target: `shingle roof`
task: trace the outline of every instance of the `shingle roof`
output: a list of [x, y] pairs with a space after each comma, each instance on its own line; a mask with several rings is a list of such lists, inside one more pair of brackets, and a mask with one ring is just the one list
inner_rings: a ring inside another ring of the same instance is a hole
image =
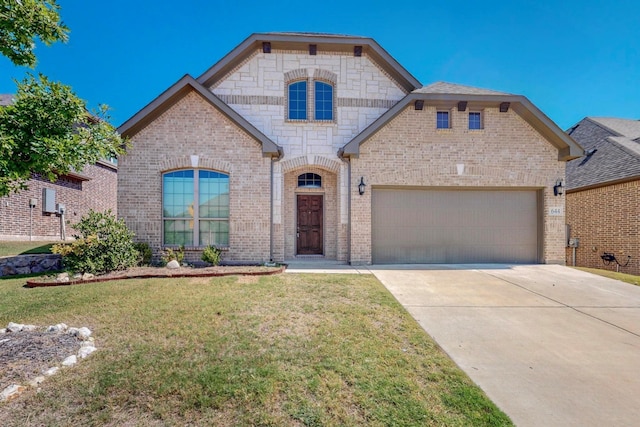
[[428, 85], [413, 91], [413, 93], [436, 94], [452, 94], [475, 95], [510, 95], [507, 93], [486, 89], [439, 81]]
[[13, 95], [11, 94], [0, 94], [0, 106], [4, 106], [11, 105], [13, 101]]
[[591, 153], [567, 163], [566, 173], [567, 185], [568, 190], [590, 187], [627, 179], [640, 178], [640, 142], [632, 140], [640, 137], [640, 122], [634, 120], [611, 118], [595, 118], [587, 117], [567, 132], [585, 149], [586, 153]]
[[622, 136], [626, 137], [633, 140], [640, 138], [640, 120], [634, 120], [614, 118], [589, 117], [590, 120], [595, 122]]

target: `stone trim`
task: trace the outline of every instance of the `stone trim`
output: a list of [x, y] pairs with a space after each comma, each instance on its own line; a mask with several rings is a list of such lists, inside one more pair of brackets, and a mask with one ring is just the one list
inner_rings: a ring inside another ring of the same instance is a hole
[[301, 156], [281, 162], [282, 174], [287, 173], [296, 169], [307, 167], [316, 167], [338, 174], [342, 163], [338, 160], [330, 159], [323, 156], [316, 156], [311, 159], [311, 162], [308, 156]]
[[191, 162], [191, 156], [182, 156], [163, 160], [160, 164], [160, 171], [163, 173], [173, 170], [184, 169], [210, 169], [226, 173], [231, 173], [233, 168], [231, 163], [218, 160], [202, 156], [198, 156], [198, 163], [196, 167], [193, 166]]
[[285, 97], [271, 96], [261, 96], [239, 95], [218, 95], [219, 98], [224, 102], [228, 104], [245, 105], [268, 105], [285, 106]]
[[389, 109], [393, 107], [398, 101], [393, 100], [379, 99], [348, 98], [337, 98], [336, 101], [337, 107], [348, 107], [371, 108], [380, 108]]

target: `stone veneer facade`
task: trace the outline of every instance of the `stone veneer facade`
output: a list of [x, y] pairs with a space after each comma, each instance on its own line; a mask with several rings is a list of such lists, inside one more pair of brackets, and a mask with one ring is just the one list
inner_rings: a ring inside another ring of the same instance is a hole
[[[125, 136], [131, 136], [131, 149], [120, 158], [119, 189], [119, 213], [140, 240], [150, 243], [156, 254], [162, 247], [162, 173], [176, 169], [205, 168], [230, 174], [230, 242], [223, 260], [242, 262], [285, 261], [296, 257], [296, 194], [322, 194], [324, 202], [324, 258], [353, 263], [371, 263], [371, 188], [378, 186], [460, 187], [477, 188], [482, 187], [537, 190], [543, 202], [541, 208], [543, 245], [540, 262], [564, 262], [564, 198], [553, 197], [552, 187], [556, 180], [564, 177], [564, 162], [558, 160], [558, 150], [516, 112], [499, 113], [497, 108], [483, 108], [484, 130], [468, 131], [466, 112], [456, 112], [451, 104], [452, 129], [436, 130], [436, 107], [427, 103], [423, 111], [414, 110], [412, 104], [362, 144], [359, 157], [343, 158], [339, 154], [341, 149], [409, 95], [408, 82], [417, 89], [415, 78], [399, 81], [408, 74], [381, 54], [369, 55], [370, 44], [359, 57], [352, 46], [334, 51], [318, 49], [316, 55], [304, 50], [277, 48], [265, 50], [258, 43], [248, 54], [241, 51], [242, 59], [225, 69], [227, 56], [221, 63], [218, 74], [206, 72], [196, 83], [208, 82], [204, 86], [172, 98], [161, 97], [124, 125]], [[313, 84], [316, 80], [333, 84], [333, 120], [313, 120]], [[288, 120], [288, 83], [307, 80], [307, 120]], [[213, 104], [221, 101], [281, 149], [280, 157], [264, 157], [257, 135]], [[315, 173], [322, 177], [321, 188], [298, 188], [297, 177], [303, 173]], [[364, 176], [368, 186], [364, 196], [358, 195], [359, 176]], [[559, 208], [559, 216], [542, 215], [550, 207]], [[207, 101], [201, 90], [212, 92], [217, 98]], [[459, 176], [456, 172], [458, 164], [465, 164], [465, 173]]]

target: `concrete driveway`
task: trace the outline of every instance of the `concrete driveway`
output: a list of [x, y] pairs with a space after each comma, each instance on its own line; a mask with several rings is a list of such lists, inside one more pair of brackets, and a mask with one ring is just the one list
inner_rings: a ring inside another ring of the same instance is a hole
[[398, 265], [392, 266], [372, 266], [370, 270], [450, 356], [518, 426], [640, 426], [640, 288], [631, 285], [561, 266], [547, 265], [510, 266], [506, 265]]

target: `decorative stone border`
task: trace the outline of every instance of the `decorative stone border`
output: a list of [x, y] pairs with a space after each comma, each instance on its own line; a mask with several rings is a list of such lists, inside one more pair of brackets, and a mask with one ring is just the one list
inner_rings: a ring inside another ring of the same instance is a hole
[[90, 283], [129, 279], [164, 278], [206, 277], [218, 277], [235, 275], [246, 276], [262, 276], [279, 274], [284, 272], [286, 265], [282, 265], [281, 267], [274, 270], [254, 272], [240, 272], [236, 271], [222, 272], [210, 272], [198, 273], [197, 269], [189, 270], [178, 269], [169, 274], [165, 273], [148, 273], [134, 274], [110, 277], [95, 277], [87, 279], [83, 279], [63, 281], [54, 280], [47, 282], [36, 280], [27, 280], [25, 286], [26, 288], [61, 286]]
[[4, 257], [0, 257], [0, 277], [23, 274], [30, 274], [62, 270], [62, 259], [60, 255], [56, 254], [32, 254], [30, 255], [23, 255]]
[[[79, 349], [76, 354], [70, 355], [61, 362], [61, 366], [66, 367], [70, 367], [74, 365], [78, 362], [78, 358], [84, 359], [96, 350], [91, 330], [85, 327], [78, 328], [70, 327], [63, 323], [50, 326], [43, 330], [48, 333], [64, 333], [76, 337], [82, 342]], [[43, 375], [37, 376], [29, 381], [27, 385], [13, 384], [6, 387], [0, 394], [0, 402], [5, 402], [16, 398], [29, 387], [36, 388], [49, 376], [56, 374], [60, 370], [60, 366], [54, 366], [42, 371]], [[10, 322], [6, 328], [0, 330], [0, 344], [7, 335], [22, 332], [34, 331], [39, 328], [33, 325], [27, 325]]]

